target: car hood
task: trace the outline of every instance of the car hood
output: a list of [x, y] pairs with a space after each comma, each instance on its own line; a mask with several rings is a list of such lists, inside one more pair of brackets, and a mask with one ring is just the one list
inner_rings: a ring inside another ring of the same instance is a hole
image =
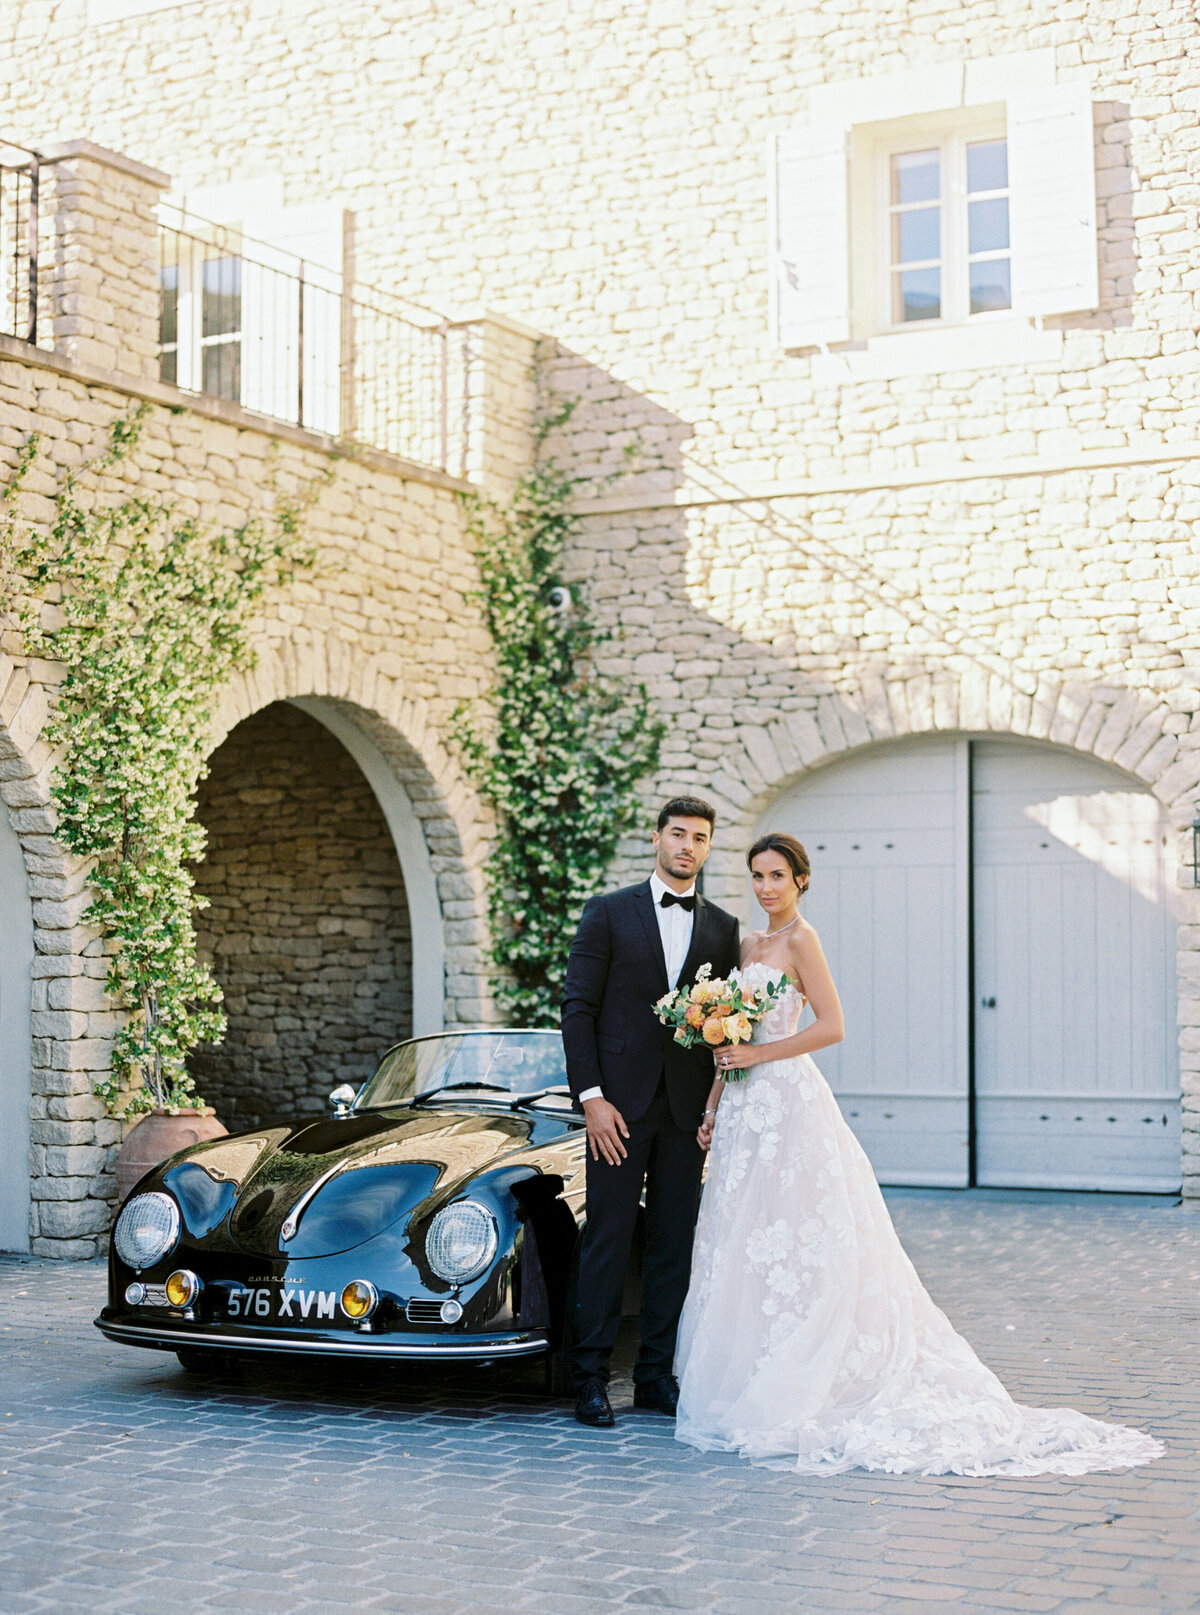
[[[266, 1257], [318, 1257], [352, 1249], [465, 1181], [530, 1147], [531, 1121], [519, 1114], [402, 1110], [323, 1119], [289, 1130], [251, 1136], [262, 1140], [253, 1165], [238, 1189], [228, 1223], [230, 1239], [245, 1252]], [[221, 1155], [218, 1148], [204, 1154], [194, 1150], [188, 1159], [209, 1168], [204, 1156]]]

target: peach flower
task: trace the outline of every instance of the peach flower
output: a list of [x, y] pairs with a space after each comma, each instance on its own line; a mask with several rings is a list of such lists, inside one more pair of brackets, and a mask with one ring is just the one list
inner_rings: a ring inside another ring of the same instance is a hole
[[733, 1043], [747, 1042], [751, 1039], [753, 1032], [752, 1024], [746, 1015], [740, 1013], [724, 1018], [723, 1027], [726, 1041]]

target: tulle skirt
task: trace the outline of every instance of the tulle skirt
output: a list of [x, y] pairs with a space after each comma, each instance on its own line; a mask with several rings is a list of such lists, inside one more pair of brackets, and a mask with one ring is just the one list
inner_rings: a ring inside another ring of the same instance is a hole
[[805, 1474], [834, 1473], [855, 1468], [901, 1473], [989, 1476], [1074, 1475], [1147, 1463], [1163, 1452], [1161, 1443], [1136, 1430], [1106, 1423], [1071, 1409], [1035, 1409], [1017, 1404], [929, 1297], [898, 1239], [869, 1163], [811, 1057], [756, 1064], [722, 1096], [695, 1244], [691, 1285], [681, 1320], [677, 1358], [681, 1387], [676, 1439], [700, 1449], [733, 1451], [756, 1462]]

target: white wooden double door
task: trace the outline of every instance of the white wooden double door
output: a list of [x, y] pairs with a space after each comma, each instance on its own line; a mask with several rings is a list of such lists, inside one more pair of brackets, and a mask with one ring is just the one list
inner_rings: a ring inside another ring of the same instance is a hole
[[816, 772], [772, 808], [759, 826], [796, 834], [809, 849], [814, 871], [805, 910], [821, 935], [846, 1011], [847, 1039], [817, 1058], [882, 1181], [893, 1184], [1022, 1186], [1171, 1192], [1180, 1184], [1180, 1117], [1169, 835], [1157, 799], [1102, 763], [1046, 745], [964, 737], [892, 743]]

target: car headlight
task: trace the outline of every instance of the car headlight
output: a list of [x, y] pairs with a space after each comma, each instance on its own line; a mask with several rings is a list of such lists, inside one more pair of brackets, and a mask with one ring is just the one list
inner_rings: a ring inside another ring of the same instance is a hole
[[434, 1217], [426, 1234], [425, 1249], [430, 1267], [437, 1276], [449, 1282], [462, 1285], [485, 1270], [496, 1254], [499, 1236], [497, 1220], [487, 1206], [465, 1199], [447, 1206]]
[[179, 1238], [181, 1223], [178, 1207], [172, 1197], [160, 1192], [152, 1192], [136, 1196], [128, 1202], [119, 1215], [114, 1232], [114, 1243], [118, 1255], [124, 1264], [138, 1270], [152, 1266], [171, 1250]]

